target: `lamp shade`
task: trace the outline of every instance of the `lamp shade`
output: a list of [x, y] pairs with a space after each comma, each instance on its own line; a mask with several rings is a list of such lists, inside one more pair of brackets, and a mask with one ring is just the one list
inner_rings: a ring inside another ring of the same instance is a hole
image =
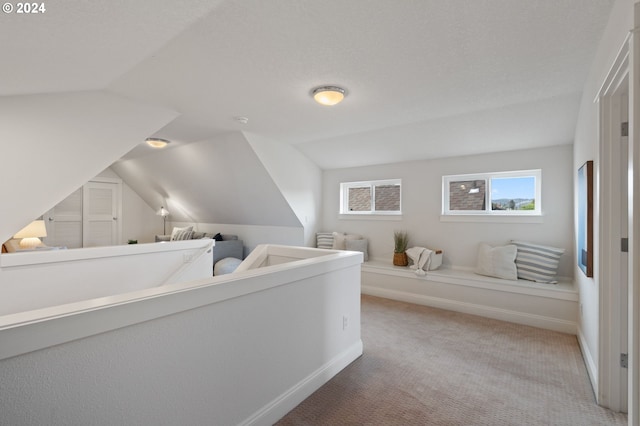
[[157, 215], [164, 217], [168, 216], [170, 214], [168, 210], [166, 210], [162, 205], [160, 209], [157, 213]]
[[19, 231], [14, 235], [14, 238], [38, 238], [47, 236], [46, 228], [44, 220], [35, 220], [25, 227]]
[[35, 220], [15, 234], [13, 238], [21, 239], [19, 246], [22, 249], [32, 249], [42, 245], [42, 241], [38, 238], [47, 236], [46, 228], [44, 220]]

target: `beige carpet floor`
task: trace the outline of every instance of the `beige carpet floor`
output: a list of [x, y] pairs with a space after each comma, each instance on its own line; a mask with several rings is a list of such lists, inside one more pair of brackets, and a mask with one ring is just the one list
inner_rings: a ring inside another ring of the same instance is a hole
[[626, 425], [626, 415], [612, 412], [596, 405], [580, 350], [575, 336], [459, 313], [367, 296], [363, 296], [361, 321], [364, 355], [346, 368], [277, 423], [281, 426], [290, 425]]

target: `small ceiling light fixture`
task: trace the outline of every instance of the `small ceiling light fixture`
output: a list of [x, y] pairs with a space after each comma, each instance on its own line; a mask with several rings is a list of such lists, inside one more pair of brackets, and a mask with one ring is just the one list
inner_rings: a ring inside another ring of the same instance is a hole
[[154, 148], [158, 148], [158, 149], [166, 147], [170, 142], [169, 140], [158, 138], [146, 138], [146, 143], [150, 146]]
[[345, 89], [335, 86], [321, 86], [313, 89], [311, 93], [315, 101], [322, 105], [328, 106], [332, 106], [337, 104], [341, 102], [346, 95]]

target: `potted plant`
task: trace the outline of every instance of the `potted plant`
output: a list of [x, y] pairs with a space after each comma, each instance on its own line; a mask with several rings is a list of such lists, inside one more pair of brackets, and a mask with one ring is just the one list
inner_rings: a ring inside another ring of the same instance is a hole
[[409, 239], [406, 231], [394, 231], [394, 251], [393, 264], [397, 266], [408, 266], [408, 260], [407, 256], [405, 252], [407, 248]]

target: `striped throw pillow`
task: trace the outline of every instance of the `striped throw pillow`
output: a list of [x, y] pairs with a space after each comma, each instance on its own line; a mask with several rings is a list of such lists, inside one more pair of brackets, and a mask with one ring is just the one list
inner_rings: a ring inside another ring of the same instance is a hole
[[183, 228], [175, 227], [173, 229], [171, 235], [170, 241], [181, 240], [191, 239], [192, 234], [193, 226], [188, 226], [186, 227], [181, 227]]
[[172, 241], [185, 240], [187, 240], [192, 239], [193, 231], [189, 230], [181, 230], [172, 235]]
[[333, 245], [333, 233], [331, 232], [320, 232], [316, 234], [316, 240], [317, 245], [316, 246], [317, 248], [328, 249], [332, 249]]
[[517, 253], [515, 261], [517, 270], [518, 278], [543, 283], [557, 283], [556, 277], [560, 256], [564, 253], [564, 249], [521, 241], [512, 240], [511, 243], [517, 246]]

